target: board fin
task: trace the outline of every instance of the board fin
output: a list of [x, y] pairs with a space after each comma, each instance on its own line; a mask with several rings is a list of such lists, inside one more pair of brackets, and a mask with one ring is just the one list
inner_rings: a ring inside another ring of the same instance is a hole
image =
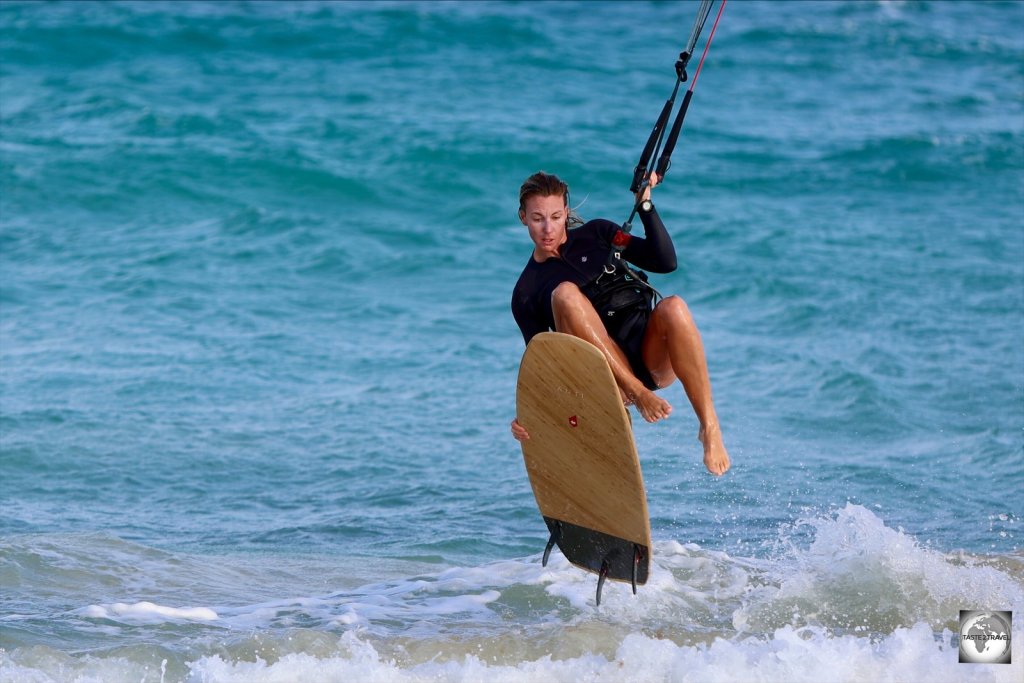
[[609, 570], [609, 564], [606, 558], [602, 563], [599, 576], [596, 593], [596, 605], [600, 606], [602, 592], [604, 583], [608, 576]]
[[604, 582], [608, 579], [630, 583], [635, 595], [638, 586], [646, 583], [649, 570], [649, 549], [644, 545], [560, 520], [545, 516], [544, 520], [551, 534], [541, 563], [546, 566], [552, 548], [556, 545], [570, 563], [599, 575], [597, 599], [599, 605]]
[[632, 591], [635, 596], [637, 593], [637, 581], [639, 566], [644, 554], [640, 544], [634, 544], [634, 549], [633, 568], [631, 578]]
[[561, 539], [561, 523], [555, 520], [554, 528], [551, 529], [549, 540], [545, 548], [542, 560], [542, 567], [546, 567], [550, 556], [550, 553], [555, 544]]

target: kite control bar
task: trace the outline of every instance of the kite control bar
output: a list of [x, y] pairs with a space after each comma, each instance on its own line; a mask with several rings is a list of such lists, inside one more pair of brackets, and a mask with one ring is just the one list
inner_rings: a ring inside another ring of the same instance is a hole
[[[630, 190], [634, 194], [642, 192], [652, 171], [662, 178], [671, 166], [671, 156], [677, 142], [693, 93], [700, 72], [727, 0], [720, 0], [718, 13], [704, 48], [702, 56], [690, 85], [686, 91], [667, 138], [664, 138], [665, 130], [672, 112], [680, 85], [689, 79], [686, 69], [701, 32], [714, 4], [714, 0], [702, 0], [686, 49], [681, 52], [675, 64], [677, 79], [671, 95], [666, 102], [648, 139], [634, 172]], [[664, 140], [664, 148], [657, 154]], [[632, 215], [626, 225], [630, 224]]]

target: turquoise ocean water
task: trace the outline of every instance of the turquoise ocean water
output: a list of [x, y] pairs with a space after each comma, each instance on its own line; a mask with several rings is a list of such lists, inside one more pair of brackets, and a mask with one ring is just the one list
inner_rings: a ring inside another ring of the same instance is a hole
[[0, 679], [6, 681], [1022, 681], [1024, 652], [1015, 638], [1011, 666], [957, 663], [959, 610], [1011, 609], [1024, 636], [1024, 2], [729, 2], [703, 69], [672, 170], [654, 197], [677, 246], [682, 267], [654, 284], [687, 300], [702, 330], [732, 469], [719, 480], [704, 471], [693, 416], [678, 385], [664, 391], [676, 410], [665, 423], [636, 425], [655, 538], [651, 581], [635, 596], [616, 583], [594, 607], [595, 577], [569, 567], [558, 553], [541, 568], [545, 534], [509, 424], [522, 340], [509, 312], [510, 291], [532, 248], [516, 216], [518, 184], [539, 168], [565, 177], [582, 216], [626, 219], [632, 167], [674, 79], [673, 64], [689, 33], [697, 3], [382, 3], [0, 2]]

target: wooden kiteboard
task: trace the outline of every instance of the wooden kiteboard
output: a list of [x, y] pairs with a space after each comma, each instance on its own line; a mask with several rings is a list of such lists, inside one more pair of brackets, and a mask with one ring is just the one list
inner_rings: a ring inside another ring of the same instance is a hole
[[597, 604], [605, 578], [633, 583], [634, 590], [647, 581], [650, 555], [650, 527], [644, 484], [629, 417], [606, 359], [595, 346], [574, 336], [545, 331], [530, 341], [520, 367], [517, 386], [517, 418], [531, 437], [521, 443], [527, 472], [540, 510], [551, 535], [544, 557], [544, 565], [555, 543], [572, 564], [599, 574]]

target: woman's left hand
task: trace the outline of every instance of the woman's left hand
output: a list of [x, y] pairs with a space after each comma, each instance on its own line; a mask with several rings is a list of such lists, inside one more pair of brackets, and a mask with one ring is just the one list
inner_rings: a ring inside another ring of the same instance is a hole
[[656, 173], [652, 171], [648, 178], [648, 182], [642, 191], [636, 194], [636, 203], [639, 204], [648, 199], [650, 199], [651, 191], [654, 187], [658, 185], [660, 181], [660, 177]]

